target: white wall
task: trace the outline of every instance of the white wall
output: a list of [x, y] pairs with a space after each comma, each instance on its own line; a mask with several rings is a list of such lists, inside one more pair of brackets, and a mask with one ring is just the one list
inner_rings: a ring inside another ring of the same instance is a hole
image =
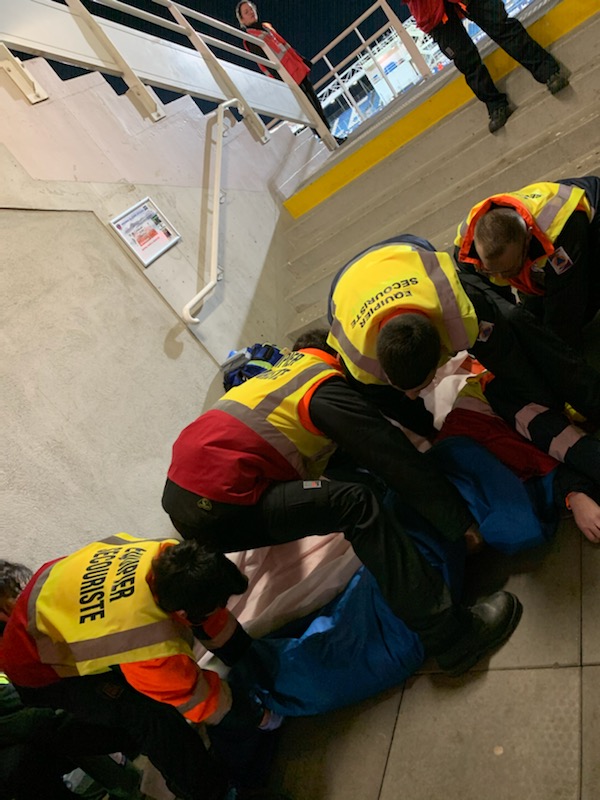
[[[280, 337], [278, 287], [286, 257], [285, 224], [281, 221], [277, 181], [289, 179], [295, 140], [288, 130], [280, 132], [266, 148], [253, 141], [241, 123], [233, 128], [225, 143], [223, 222], [220, 255], [226, 276], [205, 308], [195, 338], [168, 303], [179, 309], [205, 282], [205, 235], [208, 225], [211, 123], [187, 97], [167, 107], [167, 118], [155, 124], [138, 117], [125, 97], [117, 98], [100, 76], [92, 75], [61, 83], [42, 59], [26, 62], [50, 95], [50, 100], [31, 107], [0, 71], [0, 190], [2, 398], [3, 479], [0, 494], [1, 555], [34, 567], [92, 539], [121, 530], [144, 536], [171, 534], [170, 522], [159, 505], [172, 443], [181, 429], [221, 392], [217, 366], [230, 349], [263, 338], [276, 340]], [[180, 231], [183, 240], [144, 272], [111, 235], [106, 222], [148, 194]], [[154, 287], [165, 288], [166, 301]]]

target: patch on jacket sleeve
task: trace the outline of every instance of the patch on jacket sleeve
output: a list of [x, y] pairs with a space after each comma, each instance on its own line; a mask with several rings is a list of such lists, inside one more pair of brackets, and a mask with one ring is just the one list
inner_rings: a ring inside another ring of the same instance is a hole
[[561, 275], [573, 266], [573, 263], [569, 256], [566, 252], [563, 247], [559, 247], [548, 259], [548, 263], [552, 266], [557, 275]]
[[492, 334], [495, 326], [494, 323], [481, 320], [479, 322], [479, 331], [477, 341], [483, 342], [487, 342]]

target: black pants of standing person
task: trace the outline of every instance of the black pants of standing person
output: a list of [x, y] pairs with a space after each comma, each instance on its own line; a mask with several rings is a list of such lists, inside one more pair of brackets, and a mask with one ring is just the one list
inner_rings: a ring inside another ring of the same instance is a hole
[[307, 76], [298, 85], [312, 105], [321, 119], [329, 130], [331, 130], [330, 124], [314, 88]]
[[68, 711], [80, 726], [78, 738], [64, 747], [75, 760], [79, 754], [86, 755], [115, 752], [143, 752], [162, 774], [172, 792], [187, 800], [222, 800], [227, 790], [228, 778], [225, 770], [207, 751], [200, 736], [174, 707], [156, 701], [134, 690], [119, 672], [81, 677], [68, 678], [41, 688], [16, 687], [25, 706], [56, 708]]
[[[529, 35], [517, 18], [508, 17], [502, 0], [470, 0], [466, 7], [466, 15], [474, 22], [507, 53], [530, 72], [537, 82], [544, 83], [561, 68], [557, 61]], [[483, 63], [477, 48], [466, 30], [460, 17], [455, 3], [446, 2], [445, 7], [448, 18], [445, 23], [434, 28], [430, 34], [445, 55], [453, 61], [459, 71], [465, 76], [466, 82], [478, 99], [485, 103], [490, 114], [496, 109], [508, 105], [507, 97], [497, 89], [487, 68]]]
[[[563, 412], [567, 402], [596, 426], [600, 424], [600, 373], [587, 364], [583, 358], [525, 309], [508, 301], [477, 275], [461, 272], [459, 278], [474, 307], [480, 323], [480, 337], [469, 351], [496, 376], [486, 389], [486, 397], [496, 412], [541, 449], [557, 457], [557, 447], [569, 441], [570, 422]], [[565, 462], [600, 485], [600, 443], [587, 435], [568, 449]], [[526, 407], [527, 427], [523, 430], [523, 411]]]
[[226, 553], [290, 542], [312, 535], [342, 532], [351, 544], [357, 556], [375, 578], [383, 595], [393, 612], [420, 635], [427, 656], [434, 656], [444, 651], [463, 633], [468, 622], [468, 612], [452, 603], [449, 590], [438, 571], [427, 562], [392, 514], [383, 508], [375, 494], [367, 486], [343, 481], [292, 481], [273, 484], [253, 507], [221, 503], [206, 499], [199, 505], [199, 497], [167, 479], [162, 502], [175, 527], [184, 538], [195, 538], [213, 550]]

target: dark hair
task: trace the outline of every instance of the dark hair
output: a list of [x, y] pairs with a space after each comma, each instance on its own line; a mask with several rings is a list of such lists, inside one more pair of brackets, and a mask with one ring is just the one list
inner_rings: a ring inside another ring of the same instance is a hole
[[297, 338], [292, 347], [292, 351], [308, 348], [314, 348], [322, 350], [332, 355], [336, 355], [335, 351], [327, 342], [329, 330], [325, 328], [314, 328], [303, 333]]
[[251, 0], [240, 0], [236, 5], [235, 12], [236, 18], [241, 28], [245, 30], [246, 28], [242, 21], [241, 16], [241, 6], [245, 4], [250, 5], [258, 19], [258, 13], [256, 4]]
[[31, 578], [33, 574], [29, 568], [19, 563], [15, 563], [0, 559], [0, 600], [8, 597], [15, 598], [19, 595]]
[[390, 319], [379, 332], [377, 340], [377, 357], [390, 382], [399, 389], [410, 390], [422, 384], [430, 373], [437, 368], [441, 352], [441, 344], [438, 332], [430, 320], [421, 314], [404, 313]]
[[176, 545], [165, 548], [154, 560], [152, 569], [154, 581], [154, 589], [158, 604], [165, 612], [185, 611], [189, 620], [194, 623], [201, 622], [211, 611], [225, 606], [231, 595], [243, 594], [247, 590], [248, 580], [231, 561], [221, 554], [208, 551], [195, 540], [187, 540]]
[[523, 218], [516, 209], [505, 207], [496, 207], [482, 215], [475, 224], [474, 231], [474, 238], [483, 252], [477, 252], [481, 258], [492, 259], [502, 256], [508, 245], [512, 243], [523, 245], [527, 234], [527, 224]]
[[[0, 610], [8, 615], [12, 609], [12, 603], [23, 590], [33, 575], [32, 571], [27, 567], [19, 563], [15, 563], [0, 559]], [[3, 634], [6, 623], [4, 620], [0, 620], [0, 635]]]

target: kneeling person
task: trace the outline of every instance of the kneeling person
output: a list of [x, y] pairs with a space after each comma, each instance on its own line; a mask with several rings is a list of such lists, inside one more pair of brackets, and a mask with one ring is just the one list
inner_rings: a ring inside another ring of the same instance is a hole
[[93, 543], [38, 570], [11, 607], [2, 642], [4, 668], [26, 706], [64, 709], [79, 723], [87, 723], [89, 753], [143, 751], [163, 775], [172, 791], [185, 800], [223, 800], [229, 788], [229, 777], [221, 762], [209, 755], [199, 735], [187, 722], [236, 729], [242, 738], [260, 727], [272, 727], [271, 714], [247, 696], [233, 696], [229, 686], [215, 672], [199, 669], [192, 650], [195, 637], [229, 665], [247, 652], [252, 640], [224, 607], [231, 595], [246, 592], [247, 580], [232, 562], [222, 556], [207, 552], [196, 543], [173, 540], [144, 540], [121, 534]]
[[[302, 347], [282, 359], [273, 368], [228, 391], [215, 406], [185, 428], [175, 443], [162, 503], [178, 531], [186, 538], [195, 538], [217, 551], [228, 552], [288, 542], [311, 535], [343, 531], [359, 558], [375, 578], [386, 601], [395, 614], [420, 635], [427, 655], [436, 657], [441, 667], [453, 675], [466, 670], [487, 650], [505, 640], [515, 628], [520, 615], [520, 604], [511, 594], [499, 593], [486, 603], [469, 610], [454, 605], [439, 572], [430, 566], [392, 515], [383, 508], [374, 493], [362, 484], [320, 479], [339, 440], [364, 467], [370, 467], [410, 500], [410, 487], [414, 486], [414, 501], [442, 536], [460, 542], [474, 521], [454, 488], [444, 478], [428, 479], [434, 472], [398, 430], [347, 384], [335, 356], [321, 347]], [[412, 453], [417, 464], [413, 473], [402, 461]], [[401, 454], [397, 464], [384, 455], [387, 449]], [[441, 487], [437, 504], [431, 504], [432, 486]]]

